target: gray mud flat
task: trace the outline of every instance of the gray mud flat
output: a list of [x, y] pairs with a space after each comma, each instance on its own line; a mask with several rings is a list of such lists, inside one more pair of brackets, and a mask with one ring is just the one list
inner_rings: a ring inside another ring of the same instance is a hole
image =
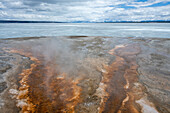
[[166, 39], [154, 38], [150, 39], [144, 38], [129, 38], [107, 37], [97, 37], [75, 36], [69, 37], [34, 37], [11, 39], [6, 39], [0, 40], [0, 109], [1, 113], [17, 113], [21, 112], [36, 113], [40, 113], [44, 112], [49, 113], [74, 113], [72, 112], [79, 113], [125, 113], [129, 112], [134, 113], [170, 113], [170, 39]]

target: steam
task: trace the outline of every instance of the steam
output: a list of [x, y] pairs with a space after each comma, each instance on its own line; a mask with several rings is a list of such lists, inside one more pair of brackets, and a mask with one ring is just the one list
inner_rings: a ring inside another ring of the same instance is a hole
[[[77, 63], [78, 65], [79, 61], [81, 61], [85, 54], [84, 54], [81, 52], [73, 49], [73, 45], [74, 45], [73, 41], [70, 40], [64, 37], [52, 37], [48, 39], [43, 39], [38, 42], [33, 42], [32, 44], [33, 46], [29, 48], [33, 54], [34, 57], [43, 58], [43, 64], [46, 65], [52, 66], [58, 73], [69, 73], [69, 75], [74, 74], [77, 67]], [[29, 41], [27, 45], [30, 46], [30, 45]]]

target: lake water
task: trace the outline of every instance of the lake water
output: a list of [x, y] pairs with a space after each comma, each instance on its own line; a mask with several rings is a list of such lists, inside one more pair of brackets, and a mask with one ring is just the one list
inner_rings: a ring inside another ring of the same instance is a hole
[[7, 38], [24, 37], [43, 36], [105, 36], [124, 37], [143, 37], [166, 38], [170, 38], [170, 23], [0, 23], [0, 38]]

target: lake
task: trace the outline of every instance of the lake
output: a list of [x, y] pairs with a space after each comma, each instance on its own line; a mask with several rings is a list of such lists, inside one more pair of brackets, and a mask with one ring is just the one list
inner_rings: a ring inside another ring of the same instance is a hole
[[170, 23], [0, 23], [0, 38], [8, 38], [25, 37], [44, 36], [104, 36], [123, 37], [137, 37], [156, 38], [170, 38]]

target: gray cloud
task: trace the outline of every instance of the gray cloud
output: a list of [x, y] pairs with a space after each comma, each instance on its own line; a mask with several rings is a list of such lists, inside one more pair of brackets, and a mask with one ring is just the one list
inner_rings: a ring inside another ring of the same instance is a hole
[[[0, 19], [9, 19], [30, 20], [42, 20], [63, 21], [68, 21], [66, 22], [75, 21], [85, 21], [98, 22], [102, 22], [107, 20], [111, 21], [124, 20], [170, 20], [170, 5], [160, 6], [156, 7], [158, 8], [152, 7], [148, 7], [152, 5], [163, 2], [167, 2], [169, 0], [149, 0], [145, 2], [137, 2], [134, 0], [127, 0], [129, 1], [121, 0], [69, 0], [1, 0], [0, 5]], [[133, 8], [128, 8], [128, 7], [132, 7]]]
[[83, 2], [92, 1], [94, 0], [26, 0], [22, 2], [24, 3], [23, 4], [31, 6], [36, 6], [42, 4], [42, 3], [51, 4], [65, 5], [66, 6], [79, 4]]

